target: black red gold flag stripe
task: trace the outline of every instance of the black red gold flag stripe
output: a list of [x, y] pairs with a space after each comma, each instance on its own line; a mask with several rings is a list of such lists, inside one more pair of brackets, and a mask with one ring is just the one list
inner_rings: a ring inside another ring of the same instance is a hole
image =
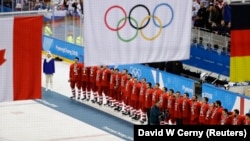
[[250, 4], [249, 4], [243, 3], [245, 4], [232, 4], [231, 7], [232, 18], [231, 27], [231, 49], [230, 55], [231, 53], [230, 62], [230, 81], [235, 82], [237, 82], [250, 81], [250, 74], [249, 76], [250, 68]]

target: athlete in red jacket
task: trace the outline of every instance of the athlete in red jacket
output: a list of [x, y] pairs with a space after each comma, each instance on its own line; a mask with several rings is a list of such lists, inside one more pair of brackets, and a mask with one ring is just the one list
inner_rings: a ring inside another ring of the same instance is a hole
[[122, 107], [122, 102], [121, 87], [121, 81], [122, 73], [118, 71], [120, 70], [117, 68], [115, 70], [115, 85], [114, 89], [115, 93], [114, 91], [115, 95], [114, 93], [115, 98], [113, 99], [115, 99], [113, 105], [114, 103], [113, 107], [115, 107], [114, 110], [121, 111]]
[[215, 106], [215, 102], [212, 103], [211, 104], [210, 102], [209, 107], [205, 115], [205, 125], [210, 125], [211, 117], [212, 114], [216, 107]]
[[97, 93], [96, 78], [96, 73], [98, 69], [98, 66], [92, 66], [90, 69], [90, 74], [89, 78], [90, 82], [90, 88], [92, 92], [93, 96], [92, 103], [93, 101], [93, 103], [97, 101]]
[[121, 99], [117, 106], [114, 110], [121, 111], [121, 109], [123, 109], [124, 104], [125, 106], [124, 101], [126, 97], [125, 96], [125, 86], [128, 80], [128, 71], [127, 69], [123, 69], [121, 75], [120, 86], [119, 84], [120, 88], [120, 93], [121, 91], [120, 95]]
[[206, 114], [209, 108], [208, 99], [207, 97], [203, 97], [201, 104], [201, 106], [199, 114], [199, 124], [201, 125], [205, 125], [206, 124], [205, 120], [206, 116]]
[[143, 113], [143, 112], [146, 113], [145, 109], [144, 111], [145, 96], [146, 91], [147, 87], [147, 85], [146, 78], [142, 78], [141, 81], [141, 85], [139, 93], [138, 102], [138, 110], [136, 111], [136, 115], [139, 116], [137, 117], [142, 119]]
[[125, 86], [125, 90], [123, 94], [124, 109], [125, 110], [121, 113], [125, 115], [130, 115], [131, 103], [130, 104], [131, 100], [130, 98], [132, 90], [132, 89], [134, 82], [133, 77], [132, 79], [132, 74], [129, 73], [127, 78], [128, 80], [126, 82]]
[[250, 125], [250, 113], [246, 113], [245, 116], [244, 125]]
[[97, 88], [98, 98], [99, 99], [97, 103], [100, 105], [102, 105], [103, 101], [102, 96], [102, 78], [103, 66], [100, 66], [97, 71], [96, 74], [96, 84]]
[[152, 104], [152, 94], [154, 90], [153, 91], [151, 82], [147, 82], [147, 88], [145, 93], [144, 110], [142, 111], [147, 111], [145, 112], [147, 113], [143, 112], [142, 117], [141, 123], [144, 123], [146, 121], [146, 117], [147, 117], [147, 121], [148, 123], [146, 124], [150, 125], [149, 119], [150, 117], [150, 111]]
[[99, 93], [98, 91], [99, 95], [99, 105], [102, 105], [103, 103], [103, 98], [105, 97], [107, 101], [107, 103], [109, 103], [110, 97], [109, 91], [110, 77], [111, 72], [109, 68], [105, 65], [104, 65], [102, 70], [101, 77], [102, 81], [101, 79], [101, 85]]
[[141, 82], [137, 80], [139, 79], [136, 77], [134, 77], [134, 83], [132, 89], [130, 98], [131, 100], [130, 107], [131, 105], [131, 111], [130, 109], [131, 113], [132, 119], [136, 120], [140, 120], [138, 119], [140, 118], [138, 113], [139, 109], [139, 95], [141, 86]]
[[189, 97], [189, 94], [185, 92], [183, 95], [182, 111], [182, 115], [183, 125], [190, 125], [190, 121], [191, 111], [190, 101], [191, 101]]
[[162, 92], [162, 90], [160, 88], [160, 84], [158, 83], [156, 83], [154, 87], [154, 91], [152, 95], [152, 102], [151, 106], [154, 106], [157, 100], [158, 102], [161, 96]]
[[[162, 107], [161, 108], [163, 112], [168, 113], [168, 107], [167, 109], [168, 103], [168, 96], [169, 96], [168, 92], [168, 88], [167, 87], [163, 87], [162, 90], [162, 92], [160, 100], [162, 100]], [[166, 114], [164, 121], [163, 120], [164, 123], [162, 124], [168, 124], [169, 118], [168, 114], [167, 116]]]
[[88, 99], [87, 100], [91, 99], [90, 98], [90, 77], [89, 79], [90, 75], [90, 67], [84, 67], [84, 63], [83, 66], [81, 76], [81, 85], [83, 97], [82, 100]]
[[110, 75], [109, 90], [109, 99], [107, 99], [107, 101], [106, 105], [111, 106], [114, 104], [115, 96], [115, 90], [116, 80], [115, 82], [116, 76], [114, 68], [110, 68], [110, 73], [111, 71]]
[[231, 116], [229, 112], [225, 107], [222, 112], [222, 117], [221, 118], [220, 125], [232, 125], [232, 114]]
[[243, 118], [245, 117], [239, 114], [239, 110], [238, 109], [234, 109], [233, 112], [232, 126], [233, 125], [244, 125], [244, 121], [245, 119]]
[[168, 93], [169, 94], [168, 99], [168, 103], [167, 101], [168, 104], [167, 109], [168, 107], [169, 115], [169, 120], [168, 123], [170, 120], [171, 124], [175, 124], [176, 120], [175, 122], [174, 113], [175, 99], [174, 90], [172, 89], [170, 89]]
[[210, 124], [213, 125], [220, 125], [222, 113], [223, 107], [221, 105], [221, 101], [219, 100], [218, 99], [215, 103], [215, 108], [210, 118]]
[[79, 58], [77, 57], [75, 57], [74, 62], [75, 63], [71, 64], [69, 70], [70, 68], [69, 73], [69, 80], [72, 93], [72, 96], [69, 98], [76, 98], [76, 87], [78, 91], [78, 99], [80, 99], [81, 91], [80, 82], [81, 76], [81, 72], [82, 66], [80, 62], [79, 64]]
[[197, 95], [193, 95], [192, 100], [190, 104], [191, 108], [191, 115], [190, 124], [193, 125], [198, 125], [199, 123], [199, 116], [200, 112], [201, 104], [198, 100], [198, 96]]
[[183, 124], [182, 119], [182, 108], [183, 98], [180, 93], [180, 91], [176, 91], [175, 95], [176, 97], [174, 109], [174, 117], [176, 121], [176, 125], [182, 125]]

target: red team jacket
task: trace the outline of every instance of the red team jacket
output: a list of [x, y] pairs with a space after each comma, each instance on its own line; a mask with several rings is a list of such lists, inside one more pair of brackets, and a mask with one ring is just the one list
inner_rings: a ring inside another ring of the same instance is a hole
[[90, 73], [90, 67], [84, 67], [84, 63], [83, 65], [82, 72], [81, 81], [85, 82], [89, 82], [89, 81], [90, 77], [89, 79]]
[[245, 119], [244, 121], [244, 125], [250, 125], [250, 120]]
[[232, 121], [232, 116], [231, 115], [227, 115], [227, 116], [222, 115], [220, 124], [223, 125], [231, 125]]
[[191, 101], [190, 105], [191, 107], [191, 124], [197, 125], [198, 123], [199, 125], [199, 114], [201, 106], [201, 103], [197, 101]]
[[78, 81], [82, 78], [80, 78], [81, 76], [81, 72], [82, 64], [80, 63], [76, 63], [78, 64], [74, 63], [70, 65], [69, 77], [70, 81]]
[[106, 69], [102, 70], [102, 74], [101, 78], [102, 76], [101, 84], [102, 86], [107, 87], [109, 86], [111, 72], [112, 71], [108, 68], [104, 68]]
[[204, 124], [206, 124], [205, 120], [206, 116], [206, 114], [209, 108], [209, 104], [208, 103], [204, 103], [204, 101], [201, 105], [199, 117], [199, 123], [203, 125]]
[[114, 90], [115, 89], [116, 81], [116, 74], [113, 72], [111, 72], [110, 76], [109, 89]]
[[89, 78], [91, 83], [95, 83], [96, 81], [96, 73], [98, 69], [98, 67], [96, 66], [92, 66], [90, 69], [90, 77]]
[[139, 82], [135, 83], [134, 83], [132, 87], [131, 96], [131, 100], [136, 101], [138, 101], [140, 91], [141, 85], [141, 83]]
[[145, 95], [146, 91], [147, 88], [145, 87], [147, 87], [146, 84], [147, 83], [141, 83], [141, 85], [139, 95], [139, 99], [138, 97], [139, 101], [139, 102], [144, 103], [145, 99]]
[[244, 120], [245, 120], [244, 116], [240, 115], [236, 116], [238, 117], [233, 117], [232, 120], [232, 125], [244, 125]]
[[159, 88], [155, 88], [152, 94], [152, 102], [151, 106], [154, 106], [157, 101], [159, 101], [160, 97], [162, 93], [162, 90]]
[[121, 79], [121, 84], [120, 86], [123, 96], [125, 92], [125, 86], [128, 80], [128, 78], [127, 74], [122, 74]]
[[98, 86], [98, 87], [102, 86], [102, 74], [103, 70], [99, 68], [96, 72], [96, 86]]
[[145, 95], [145, 103], [144, 104], [145, 108], [151, 108], [152, 104], [152, 94], [154, 90], [151, 88], [147, 88]]
[[132, 79], [131, 79], [127, 80], [127, 81], [125, 85], [125, 91], [123, 96], [125, 97], [129, 97], [130, 98], [133, 86], [134, 83]]
[[178, 119], [181, 119], [182, 117], [182, 109], [183, 97], [179, 96], [181, 97], [176, 98], [175, 102], [174, 111], [174, 117]]
[[220, 124], [222, 113], [223, 108], [221, 107], [216, 107], [213, 112], [210, 118], [210, 124], [213, 125], [220, 125]]
[[162, 107], [163, 109], [167, 109], [168, 103], [168, 95], [169, 97], [168, 92], [166, 92], [162, 94]]

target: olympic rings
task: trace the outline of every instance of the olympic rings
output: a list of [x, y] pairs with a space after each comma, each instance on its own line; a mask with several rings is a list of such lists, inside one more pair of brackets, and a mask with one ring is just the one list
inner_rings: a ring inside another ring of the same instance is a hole
[[126, 11], [120, 6], [114, 5], [115, 6], [111, 6], [105, 13], [104, 20], [105, 24], [107, 27], [109, 29], [113, 31], [117, 31], [121, 29], [125, 26], [126, 22], [126, 20], [125, 18], [123, 25], [122, 23], [121, 27], [115, 28], [110, 27], [108, 24], [106, 18], [107, 20], [107, 15], [110, 10], [114, 8], [116, 8], [121, 9], [124, 14], [125, 17], [127, 17]]
[[[124, 8], [118, 5], [114, 5], [108, 8], [105, 13], [104, 18], [105, 25], [109, 30], [116, 31], [119, 39], [125, 42], [129, 42], [133, 40], [137, 37], [138, 33], [138, 30], [140, 30], [140, 33], [143, 39], [151, 41], [154, 40], [159, 37], [163, 29], [164, 28], [168, 27], [172, 22], [174, 18], [174, 11], [172, 7], [167, 3], [160, 3], [153, 9], [153, 12], [152, 16], [149, 10], [145, 5], [139, 4], [135, 5], [129, 12], [129, 13], [128, 17], [127, 14]], [[110, 26], [107, 21], [107, 16], [110, 11], [115, 8], [117, 8], [121, 10], [124, 15], [124, 17], [118, 21], [117, 27], [114, 27], [116, 28]], [[156, 17], [156, 12], [161, 6], [165, 6], [170, 9], [171, 17], [169, 21], [163, 25], [163, 24], [159, 17], [157, 15]], [[122, 38], [120, 35], [119, 30], [121, 30], [126, 25], [127, 21], [128, 20], [131, 27], [135, 29], [136, 29], [136, 33], [131, 38], [127, 39]], [[153, 22], [155, 26], [159, 28], [159, 30], [156, 35], [155, 35], [152, 37], [147, 37], [142, 30], [143, 29], [148, 25], [152, 17], [153, 21]], [[134, 9], [139, 7], [143, 7], [142, 8], [146, 9], [148, 16], [144, 17], [142, 21], [141, 21], [139, 25], [137, 20], [131, 16]]]
[[[167, 27], [172, 21], [174, 16], [173, 15], [174, 12], [172, 8], [169, 4], [165, 3], [160, 3], [162, 4], [159, 4], [154, 8], [153, 13], [153, 18], [155, 15], [155, 13], [158, 7], [162, 6], [166, 6], [170, 9], [172, 14], [171, 18], [169, 22], [163, 26], [163, 28]], [[154, 24], [158, 27], [162, 27], [158, 25], [157, 25], [154, 18], [153, 19]]]
[[[160, 29], [159, 32], [154, 36], [150, 38], [145, 36], [142, 30], [140, 30], [140, 32], [143, 38], [147, 40], [153, 40], [157, 38], [159, 35], [160, 37], [160, 34], [162, 30], [163, 27], [162, 26], [161, 20], [157, 17], [155, 16], [152, 18], [155, 19], [159, 22], [160, 26], [159, 25]], [[148, 16], [143, 19], [141, 24], [143, 24], [146, 19], [150, 19], [151, 17], [152, 16]]]
[[142, 7], [146, 9], [148, 14], [148, 16], [150, 16], [150, 12], [148, 8], [144, 5], [140, 4], [139, 4], [135, 6], [130, 10], [129, 15], [129, 22], [132, 27], [136, 29], [142, 29], [146, 27], [149, 23], [150, 22], [150, 18], [148, 18], [148, 20], [144, 26], [139, 27], [135, 27], [131, 22], [130, 17], [131, 19], [131, 14], [134, 9], [138, 7]]
[[[136, 33], [132, 38], [128, 39], [124, 39], [120, 36], [119, 31], [117, 31], [117, 35], [119, 39], [125, 42], [129, 42], [136, 38], [138, 34], [138, 30], [136, 30]], [[124, 18], [123, 18], [118, 22], [117, 27], [119, 27], [120, 23], [127, 18], [130, 18], [128, 17]], [[136, 20], [134, 18], [130, 17], [132, 20], [133, 21], [135, 22], [136, 26], [136, 28], [138, 28], [138, 24]]]
[[137, 77], [139, 79], [140, 78], [142, 74], [141, 69], [134, 67], [130, 67], [130, 69], [129, 69], [131, 74], [135, 77]]

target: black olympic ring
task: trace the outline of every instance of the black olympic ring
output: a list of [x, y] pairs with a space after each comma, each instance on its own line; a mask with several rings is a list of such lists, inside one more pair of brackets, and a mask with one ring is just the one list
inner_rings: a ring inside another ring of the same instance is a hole
[[148, 19], [145, 25], [141, 27], [137, 27], [132, 24], [131, 19], [131, 14], [134, 9], [138, 7], [142, 7], [145, 8], [148, 14], [149, 17], [151, 15], [149, 10], [145, 5], [139, 4], [137, 5], [136, 5], [129, 11], [129, 15], [128, 19], [131, 26], [135, 29], [139, 30], [145, 28], [149, 23], [151, 18], [148, 18]]

